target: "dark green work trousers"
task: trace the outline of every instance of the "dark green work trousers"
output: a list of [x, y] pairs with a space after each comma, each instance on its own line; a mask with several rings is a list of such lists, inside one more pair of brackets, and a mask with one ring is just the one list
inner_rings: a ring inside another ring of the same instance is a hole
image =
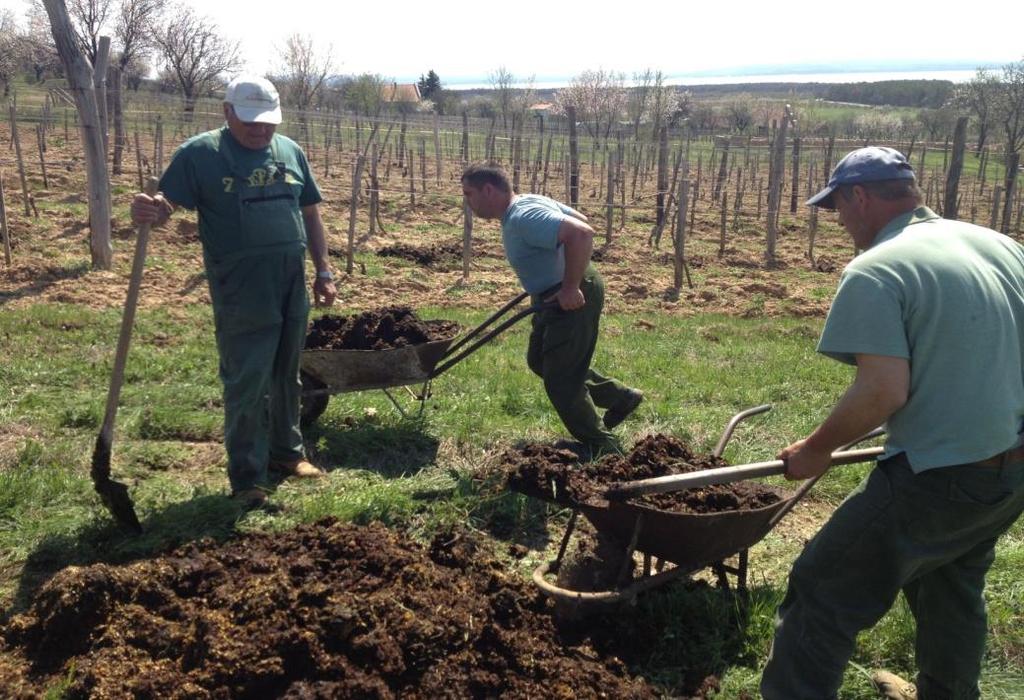
[[304, 248], [297, 246], [293, 249], [206, 265], [213, 304], [224, 401], [225, 439], [231, 488], [236, 492], [266, 482], [268, 461], [293, 461], [304, 456], [299, 420], [301, 393], [299, 362], [305, 338], [309, 304], [304, 277]]
[[892, 605], [901, 589], [915, 618], [918, 697], [922, 700], [976, 699], [987, 628], [983, 591], [986, 573], [994, 561], [994, 544], [1024, 510], [1024, 462], [993, 466], [963, 465], [935, 469], [914, 475], [903, 453], [880, 462], [860, 486], [848, 496], [795, 562], [784, 601], [777, 614], [774, 643], [761, 682], [764, 700], [824, 700], [836, 697], [847, 662], [853, 652], [857, 633], [874, 625]]
[[[531, 370], [543, 379], [546, 393], [568, 431], [595, 455], [606, 452], [621, 451], [621, 446], [616, 437], [602, 425], [595, 407], [607, 409], [627, 397], [628, 387], [614, 379], [603, 376], [590, 367], [597, 341], [604, 298], [604, 283], [594, 267], [589, 265], [580, 288], [587, 302], [583, 308], [568, 313], [556, 308], [542, 311], [534, 315], [526, 359]], [[535, 305], [546, 295], [537, 295], [532, 300]]]

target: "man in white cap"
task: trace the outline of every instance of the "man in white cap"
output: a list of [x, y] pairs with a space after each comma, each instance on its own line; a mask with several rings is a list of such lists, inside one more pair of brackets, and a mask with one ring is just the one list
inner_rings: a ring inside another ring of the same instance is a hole
[[855, 380], [822, 423], [807, 437], [781, 450], [789, 479], [806, 479], [825, 472], [832, 452], [885, 422], [888, 439], [877, 465], [808, 544], [793, 566], [786, 595], [777, 614], [774, 644], [760, 683], [764, 700], [835, 699], [858, 633], [875, 625], [902, 591], [917, 624], [915, 655], [918, 672], [916, 686], [891, 673], [878, 671], [872, 678], [881, 694], [894, 700], [976, 698], [987, 629], [983, 587], [997, 540], [1024, 510], [1024, 450], [1020, 439], [1024, 420], [1024, 251], [1014, 240], [986, 228], [940, 218], [924, 205], [908, 159], [892, 148], [868, 147], [851, 152], [837, 166], [827, 186], [807, 203], [838, 211], [840, 221], [862, 252], [846, 267], [823, 330], [817, 351], [856, 367]]
[[164, 224], [176, 207], [198, 210], [199, 232], [213, 308], [224, 396], [225, 443], [232, 494], [249, 508], [265, 503], [268, 468], [293, 476], [314, 477], [323, 473], [305, 459], [299, 421], [301, 389], [298, 367], [305, 336], [309, 305], [306, 288], [304, 260], [307, 246], [315, 267], [314, 300], [317, 305], [332, 305], [336, 296], [318, 204], [323, 200], [302, 150], [294, 141], [274, 132], [282, 117], [278, 92], [268, 80], [255, 75], [240, 75], [227, 86], [223, 106], [226, 126], [191, 138], [178, 149], [160, 180], [160, 193], [152, 198], [142, 193], [135, 195], [131, 210], [134, 223]]

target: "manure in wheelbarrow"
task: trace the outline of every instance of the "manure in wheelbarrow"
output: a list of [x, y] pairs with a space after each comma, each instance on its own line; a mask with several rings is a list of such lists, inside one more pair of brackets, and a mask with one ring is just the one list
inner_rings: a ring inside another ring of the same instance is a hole
[[419, 344], [451, 338], [459, 332], [458, 323], [446, 320], [422, 321], [411, 308], [403, 306], [389, 306], [349, 316], [325, 315], [312, 322], [306, 340], [306, 349], [352, 350], [382, 350]]
[[631, 677], [616, 655], [600, 655], [584, 640], [563, 639], [546, 613], [548, 603], [530, 586], [464, 536], [440, 535], [428, 549], [378, 524], [358, 526], [328, 519], [284, 532], [249, 534], [219, 545], [211, 540], [188, 544], [164, 556], [123, 566], [100, 564], [62, 569], [40, 588], [25, 611], [0, 628], [0, 686], [13, 697], [41, 697], [46, 686], [61, 680], [68, 697], [283, 697], [296, 698], [579, 697], [650, 698], [657, 694], [645, 681]]
[[[659, 434], [642, 438], [627, 455], [609, 455], [591, 463], [581, 464], [573, 452], [541, 444], [530, 444], [507, 451], [502, 459], [502, 468], [511, 489], [533, 496], [567, 505], [602, 500], [605, 490], [614, 483], [699, 471], [726, 466], [726, 462], [719, 457], [695, 455], [686, 444], [674, 437]], [[756, 482], [737, 482], [640, 497], [634, 502], [664, 511], [686, 513], [712, 513], [733, 510], [751, 510], [777, 503], [781, 497], [772, 489]]]

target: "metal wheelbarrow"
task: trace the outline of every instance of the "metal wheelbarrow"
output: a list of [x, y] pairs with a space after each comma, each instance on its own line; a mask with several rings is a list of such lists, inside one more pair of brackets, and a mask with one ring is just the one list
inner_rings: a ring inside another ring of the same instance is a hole
[[[381, 350], [303, 350], [300, 361], [300, 375], [302, 383], [301, 423], [304, 427], [313, 424], [326, 409], [331, 395], [348, 392], [381, 389], [401, 414], [406, 417], [407, 412], [388, 389], [403, 387], [419, 403], [418, 416], [422, 414], [426, 399], [430, 397], [430, 382], [525, 317], [551, 306], [552, 302], [534, 305], [517, 312], [486, 333], [486, 329], [521, 303], [529, 295], [523, 292], [478, 326], [459, 338], [455, 337], [418, 344]], [[421, 385], [417, 393], [408, 388], [413, 385]]]
[[[728, 573], [736, 577], [738, 589], [745, 591], [749, 548], [764, 538], [813, 486], [817, 479], [808, 480], [795, 492], [775, 488], [780, 500], [770, 505], [749, 510], [708, 513], [682, 513], [662, 510], [624, 499], [651, 493], [662, 493], [783, 473], [786, 465], [780, 460], [659, 477], [614, 485], [605, 492], [605, 499], [575, 504], [555, 560], [543, 563], [533, 571], [533, 581], [547, 595], [559, 601], [577, 604], [633, 601], [637, 594], [711, 566], [721, 587], [728, 587]], [[599, 535], [621, 549], [621, 562], [614, 588], [601, 591], [573, 590], [549, 581], [547, 577], [557, 577], [580, 512], [594, 527]], [[831, 465], [871, 461], [882, 453], [882, 448], [848, 449], [858, 442], [883, 433], [879, 428], [833, 454]], [[771, 406], [761, 405], [736, 414], [730, 421], [712, 455], [720, 457], [736, 426], [746, 418], [770, 410]], [[634, 576], [636, 552], [643, 554], [643, 566], [639, 577]], [[734, 565], [726, 562], [734, 557], [739, 559]]]

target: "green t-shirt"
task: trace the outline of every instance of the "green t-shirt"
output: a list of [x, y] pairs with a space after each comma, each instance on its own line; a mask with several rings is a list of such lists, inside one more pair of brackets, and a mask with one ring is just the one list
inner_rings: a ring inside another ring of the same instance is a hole
[[180, 146], [160, 180], [160, 189], [172, 203], [199, 212], [199, 232], [207, 262], [305, 245], [305, 234], [300, 217], [284, 217], [285, 230], [297, 219], [296, 230], [279, 231], [270, 237], [262, 234], [255, 225], [244, 231], [239, 192], [251, 194], [266, 189], [272, 199], [283, 196], [286, 205], [304, 207], [322, 202], [322, 197], [303, 152], [295, 142], [280, 134], [275, 134], [269, 147], [262, 150], [246, 149], [239, 144], [225, 127], [194, 136]]
[[982, 227], [941, 218], [924, 206], [891, 221], [868, 248], [845, 268], [818, 346], [819, 352], [853, 365], [856, 353], [908, 358], [911, 371], [909, 401], [889, 419], [885, 456], [905, 452], [914, 472], [983, 460], [1015, 445], [1024, 419], [1024, 249], [1010, 238]]
[[558, 230], [563, 220], [572, 214], [573, 210], [545, 196], [529, 194], [516, 197], [503, 216], [501, 224], [503, 246], [508, 260], [525, 290], [531, 294], [538, 294], [560, 283], [563, 279], [565, 266], [564, 251], [558, 240]]

